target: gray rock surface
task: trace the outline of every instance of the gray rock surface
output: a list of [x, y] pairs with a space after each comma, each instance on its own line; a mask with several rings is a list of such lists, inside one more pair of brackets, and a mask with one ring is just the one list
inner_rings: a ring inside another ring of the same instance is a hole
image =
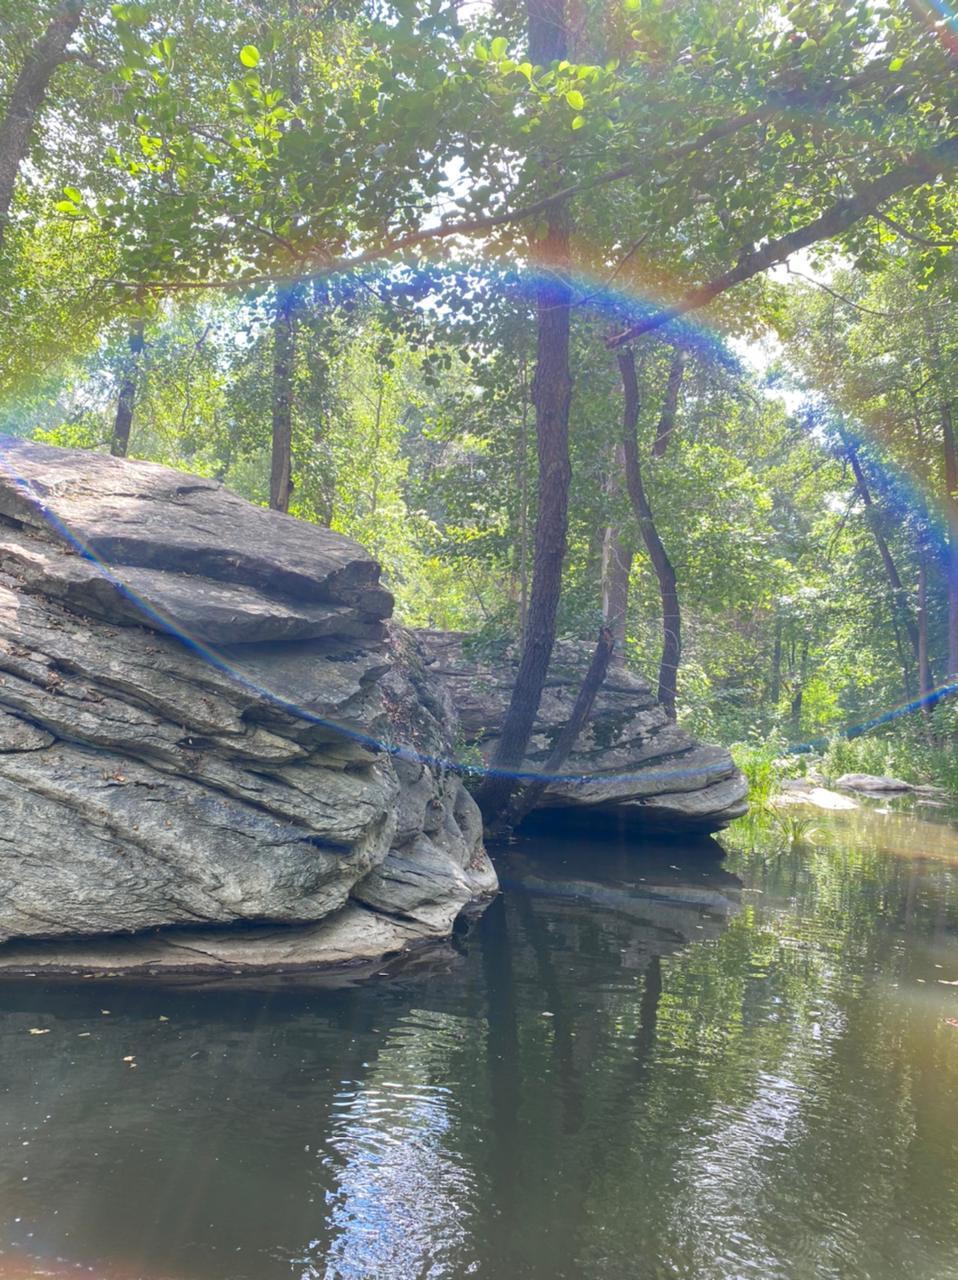
[[[0, 446], [0, 867], [0, 967], [29, 950], [67, 965], [73, 938], [95, 939], [104, 963], [118, 968], [117, 947], [148, 964], [182, 966], [193, 935], [196, 954], [216, 955], [211, 964], [328, 964], [363, 958], [448, 934], [461, 908], [497, 885], [483, 846], [478, 810], [457, 776], [428, 761], [448, 756], [454, 731], [446, 705], [425, 695], [412, 650], [385, 622], [392, 607], [372, 558], [343, 536], [246, 503], [216, 483], [149, 464], [5, 439]], [[256, 939], [223, 926], [263, 931]], [[151, 934], [175, 926], [184, 933]]]
[[859, 773], [848, 773], [837, 778], [836, 785], [847, 789], [865, 792], [907, 792], [915, 790], [914, 785], [903, 780], [888, 776], [871, 775]]
[[[596, 700], [589, 725], [563, 769], [561, 778], [545, 789], [542, 807], [565, 810], [594, 810], [640, 830], [675, 833], [715, 831], [746, 811], [747, 783], [726, 749], [701, 744], [670, 721], [645, 680], [623, 668], [612, 668]], [[514, 654], [478, 655], [462, 633], [419, 631], [414, 633], [432, 674], [443, 679], [452, 697], [465, 741], [487, 763], [492, 757], [510, 696], [517, 663]], [[562, 725], [566, 722], [591, 654], [587, 646], [559, 641], [523, 769], [533, 773], [540, 770]]]

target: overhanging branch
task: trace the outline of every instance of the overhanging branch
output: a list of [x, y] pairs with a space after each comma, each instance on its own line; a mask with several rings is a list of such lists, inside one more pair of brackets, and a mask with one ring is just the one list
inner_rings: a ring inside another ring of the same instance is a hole
[[949, 138], [926, 153], [920, 153], [881, 177], [859, 187], [855, 195], [843, 200], [805, 226], [769, 241], [758, 249], [744, 249], [734, 267], [688, 293], [682, 300], [670, 307], [663, 308], [609, 339], [607, 345], [616, 349], [691, 312], [700, 309], [731, 288], [787, 260], [792, 254], [823, 241], [836, 238], [865, 217], [874, 214], [883, 202], [905, 191], [928, 183], [958, 167], [958, 135]]

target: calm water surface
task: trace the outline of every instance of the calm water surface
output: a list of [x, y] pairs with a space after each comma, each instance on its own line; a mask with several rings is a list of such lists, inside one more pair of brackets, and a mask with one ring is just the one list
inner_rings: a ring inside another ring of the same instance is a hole
[[820, 820], [816, 846], [781, 854], [741, 847], [727, 856], [673, 848], [642, 856], [606, 846], [527, 841], [500, 861], [505, 892], [458, 945], [411, 970], [336, 989], [159, 989], [89, 981], [76, 985], [0, 984], [0, 1276], [97, 1274], [115, 1280], [265, 1280], [302, 1278], [694, 1280], [958, 1280], [958, 831], [905, 815], [854, 814]]

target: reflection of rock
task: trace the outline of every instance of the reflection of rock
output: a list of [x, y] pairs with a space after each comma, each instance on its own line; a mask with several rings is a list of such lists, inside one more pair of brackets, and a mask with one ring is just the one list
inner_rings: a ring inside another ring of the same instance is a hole
[[573, 853], [557, 855], [554, 848], [543, 854], [540, 844], [530, 846], [532, 853], [523, 852], [521, 847], [496, 860], [506, 897], [527, 896], [557, 928], [559, 920], [577, 921], [587, 912], [593, 920], [609, 914], [605, 927], [612, 934], [624, 931], [631, 952], [647, 961], [650, 956], [670, 954], [694, 940], [719, 936], [730, 918], [740, 912], [740, 880], [702, 856], [702, 849], [693, 863], [679, 866], [669, 862], [669, 854], [652, 851], [639, 864], [609, 853], [604, 845], [578, 843]]
[[[541, 802], [545, 807], [603, 813], [636, 828], [670, 832], [715, 831], [746, 811], [747, 784], [726, 749], [700, 744], [670, 721], [643, 678], [623, 669], [612, 670], [597, 698], [588, 727], [563, 769], [563, 774], [582, 776], [549, 785]], [[513, 684], [517, 661], [509, 654], [484, 661], [469, 655], [467, 638], [459, 633], [420, 631], [415, 634], [428, 659], [429, 667], [449, 685], [465, 738], [489, 758], [496, 743]], [[562, 725], [566, 722], [590, 655], [586, 647], [562, 641], [557, 646], [524, 768], [532, 772], [541, 768]]]
[[[269, 1280], [347, 1274], [355, 1277], [633, 1275], [637, 1247], [608, 1261], [609, 1228], [593, 1216], [632, 1159], [653, 1167], [635, 1203], [654, 1205], [656, 1185], [671, 1210], [675, 1171], [697, 1149], [717, 1095], [724, 1102], [726, 1039], [702, 1033], [701, 1011], [739, 1010], [742, 949], [725, 954], [710, 945], [734, 908], [738, 883], [701, 846], [690, 856], [652, 846], [641, 862], [606, 845], [522, 841], [502, 855], [507, 887], [457, 948], [442, 948], [442, 979], [435, 979], [432, 948], [391, 978], [364, 985], [343, 974], [183, 978], [169, 984], [113, 981], [0, 982], [0, 1276], [19, 1248], [28, 1258], [10, 1276], [57, 1274], [57, 1257], [98, 1276]], [[702, 943], [702, 980], [692, 994], [663, 957]]]
[[[475, 805], [456, 776], [382, 751], [382, 741], [411, 741], [425, 755], [445, 755], [454, 731], [441, 700], [430, 697], [400, 632], [387, 637], [384, 621], [392, 606], [374, 561], [354, 543], [332, 532], [248, 504], [214, 482], [143, 463], [7, 439], [0, 482], [0, 791], [6, 822], [0, 837], [0, 940], [140, 934], [125, 955], [149, 965], [184, 964], [192, 936], [197, 964], [316, 963], [367, 957], [447, 933], [464, 902], [495, 888]], [[0, 963], [101, 964], [88, 949], [71, 959], [62, 942], [53, 947], [6, 949]], [[265, 937], [206, 933], [211, 925], [297, 926]], [[146, 931], [181, 925], [200, 932], [156, 937]], [[101, 963], [122, 967], [113, 942], [107, 942]]]

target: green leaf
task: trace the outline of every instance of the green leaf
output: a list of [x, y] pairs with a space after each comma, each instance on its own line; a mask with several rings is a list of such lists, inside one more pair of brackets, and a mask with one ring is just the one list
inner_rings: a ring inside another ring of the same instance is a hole
[[243, 65], [250, 68], [254, 68], [260, 64], [260, 54], [258, 48], [253, 45], [246, 45], [240, 50], [239, 59]]
[[474, 47], [474, 53], [477, 59], [483, 62], [489, 61], [489, 52], [485, 45], [479, 40]]
[[82, 201], [82, 195], [80, 191], [74, 187], [71, 186], [67, 186], [63, 188], [64, 195], [68, 198], [68, 200], [76, 204], [80, 204]]
[[585, 100], [581, 92], [577, 90], [571, 90], [566, 93], [566, 100], [569, 106], [574, 110], [579, 111], [583, 109], [585, 105]]
[[492, 57], [497, 60], [503, 57], [508, 47], [508, 42], [505, 37], [499, 36], [492, 40], [490, 45]]
[[904, 67], [906, 60], [904, 56], [899, 56], [892, 59], [889, 64], [889, 70], [892, 72], [896, 72], [900, 70]]
[[571, 122], [571, 128], [574, 130], [578, 130], [586, 124], [585, 117], [581, 115], [576, 115]]

